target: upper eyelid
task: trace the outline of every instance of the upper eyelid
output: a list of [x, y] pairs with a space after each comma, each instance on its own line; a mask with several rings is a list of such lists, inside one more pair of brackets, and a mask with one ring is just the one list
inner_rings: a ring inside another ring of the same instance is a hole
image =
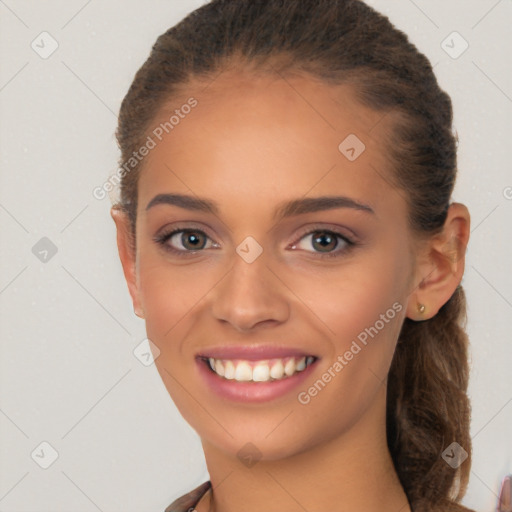
[[299, 240], [305, 236], [310, 235], [315, 232], [322, 231], [329, 232], [353, 242], [359, 241], [355, 233], [351, 230], [347, 228], [335, 227], [330, 227], [325, 224], [321, 223], [313, 224], [305, 227], [299, 230], [298, 239]]
[[168, 228], [163, 228], [157, 231], [157, 233], [154, 237], [155, 239], [159, 239], [164, 237], [169, 238], [175, 235], [180, 232], [195, 231], [203, 233], [207, 236], [210, 240], [215, 241], [214, 237], [210, 235], [209, 230], [202, 227], [188, 226], [181, 226], [178, 224], [177, 226], [173, 226]]

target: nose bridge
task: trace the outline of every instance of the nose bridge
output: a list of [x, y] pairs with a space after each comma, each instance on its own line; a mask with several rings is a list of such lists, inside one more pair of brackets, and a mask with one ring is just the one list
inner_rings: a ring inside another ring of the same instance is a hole
[[240, 330], [248, 329], [261, 322], [269, 321], [284, 322], [289, 314], [289, 306], [284, 287], [268, 268], [268, 257], [263, 251], [256, 255], [250, 241], [239, 244], [230, 270], [216, 288], [213, 298], [212, 309], [213, 315], [219, 320], [227, 321]]

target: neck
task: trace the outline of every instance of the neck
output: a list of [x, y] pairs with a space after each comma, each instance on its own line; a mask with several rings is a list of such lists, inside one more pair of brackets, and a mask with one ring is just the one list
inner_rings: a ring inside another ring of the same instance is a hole
[[244, 466], [235, 454], [229, 454], [203, 440], [203, 447], [213, 489], [197, 508], [197, 512], [259, 512], [263, 509], [267, 512], [303, 512], [307, 510], [329, 510], [339, 512], [351, 512], [358, 510], [385, 512], [410, 512], [408, 501], [397, 475], [387, 446], [385, 424], [385, 389], [376, 399], [372, 408], [346, 431], [315, 445], [307, 450], [279, 460], [267, 460], [263, 457], [250, 467]]

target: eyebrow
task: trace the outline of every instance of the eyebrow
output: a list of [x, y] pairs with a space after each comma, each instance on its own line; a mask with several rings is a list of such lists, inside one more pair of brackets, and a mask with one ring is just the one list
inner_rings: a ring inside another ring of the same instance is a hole
[[[281, 220], [296, 215], [339, 208], [349, 208], [375, 214], [374, 210], [368, 205], [359, 202], [351, 198], [344, 196], [322, 196], [313, 198], [302, 198], [288, 201], [280, 205], [276, 210], [273, 217], [274, 220]], [[158, 194], [150, 201], [146, 207], [146, 211], [157, 205], [163, 204], [177, 206], [192, 211], [199, 211], [218, 215], [220, 211], [219, 206], [214, 202], [205, 198], [200, 198], [183, 194]]]

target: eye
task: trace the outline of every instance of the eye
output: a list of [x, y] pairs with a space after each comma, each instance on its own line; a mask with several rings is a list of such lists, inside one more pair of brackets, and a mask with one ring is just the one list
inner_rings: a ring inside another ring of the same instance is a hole
[[[188, 229], [178, 228], [169, 232], [165, 232], [156, 236], [154, 240], [166, 250], [175, 254], [182, 255], [186, 255], [186, 253], [191, 253], [217, 246], [204, 231], [198, 229], [186, 228]], [[208, 241], [213, 242], [208, 246]]]
[[346, 236], [336, 231], [324, 229], [315, 229], [317, 230], [310, 231], [301, 237], [300, 241], [292, 245], [291, 248], [294, 249], [298, 248], [309, 252], [312, 247], [319, 257], [333, 257], [340, 256], [348, 252], [356, 244]]
[[[293, 244], [290, 248], [303, 250], [307, 252], [312, 252], [319, 257], [334, 257], [341, 256], [349, 252], [357, 243], [343, 234], [331, 229], [311, 229], [301, 236], [298, 242]], [[154, 241], [158, 243], [164, 250], [178, 256], [187, 256], [194, 255], [204, 250], [219, 247], [205, 232], [199, 229], [178, 227], [176, 228], [159, 234], [154, 237]]]

